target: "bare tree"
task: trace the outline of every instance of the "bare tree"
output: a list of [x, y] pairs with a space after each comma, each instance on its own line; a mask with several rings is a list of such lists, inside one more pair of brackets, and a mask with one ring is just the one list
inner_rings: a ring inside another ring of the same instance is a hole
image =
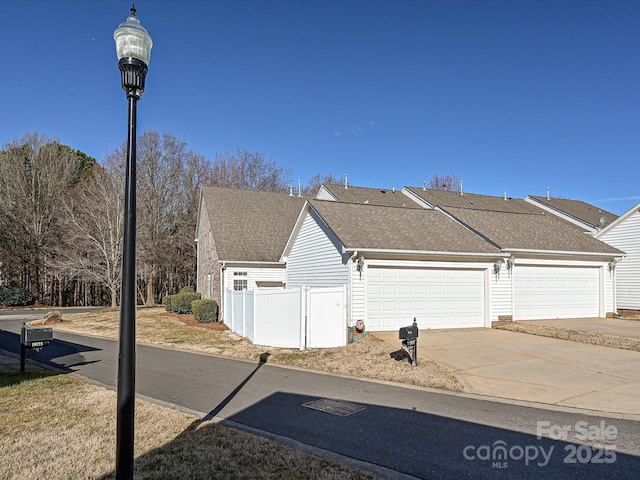
[[44, 136], [34, 133], [6, 145], [0, 153], [0, 238], [2, 246], [2, 257], [3, 271], [8, 266], [14, 269], [14, 281], [19, 281], [32, 292], [39, 302], [44, 302], [46, 267], [54, 249], [60, 242], [62, 234], [59, 221], [63, 197], [72, 186], [79, 181], [83, 170], [82, 163], [90, 157], [79, 158], [78, 153], [70, 148]]
[[138, 246], [139, 272], [146, 291], [143, 296], [145, 303], [151, 304], [160, 300], [162, 295], [173, 292], [178, 287], [194, 283], [196, 270], [196, 252], [193, 240], [196, 220], [199, 190], [204, 185], [210, 184], [214, 178], [213, 169], [205, 158], [188, 149], [187, 144], [168, 133], [160, 134], [155, 131], [145, 131], [138, 141], [138, 223], [139, 239]]
[[318, 172], [311, 177], [306, 183], [302, 190], [303, 195], [316, 196], [322, 184], [337, 184], [341, 183], [341, 180], [332, 174], [324, 175]]
[[231, 187], [269, 191], [278, 191], [283, 192], [287, 191], [291, 177], [291, 172], [286, 168], [278, 165], [270, 159], [266, 159], [263, 153], [251, 152], [238, 148], [235, 153], [218, 154], [213, 165], [213, 181], [212, 185], [224, 187]]
[[443, 175], [435, 174], [431, 179], [428, 184], [428, 188], [431, 189], [449, 191], [456, 191], [460, 189], [460, 184], [461, 180], [458, 176], [449, 174]]
[[104, 167], [98, 166], [66, 196], [64, 203], [65, 244], [59, 248], [53, 264], [58, 270], [71, 277], [79, 277], [86, 281], [94, 281], [107, 287], [109, 291], [111, 306], [116, 307], [121, 283], [121, 267], [123, 236], [124, 182], [123, 173], [118, 161], [123, 152], [112, 152], [107, 158]]

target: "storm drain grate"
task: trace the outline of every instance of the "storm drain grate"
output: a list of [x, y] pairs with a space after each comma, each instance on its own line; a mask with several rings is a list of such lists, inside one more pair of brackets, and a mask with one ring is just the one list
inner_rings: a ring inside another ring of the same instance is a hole
[[340, 416], [347, 416], [362, 410], [366, 407], [347, 402], [323, 398], [305, 403], [302, 405], [306, 407]]

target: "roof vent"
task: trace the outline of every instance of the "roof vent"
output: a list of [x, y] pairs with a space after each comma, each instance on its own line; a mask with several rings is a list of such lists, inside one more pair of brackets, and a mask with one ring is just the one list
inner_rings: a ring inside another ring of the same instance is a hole
[[298, 179], [298, 197], [302, 197], [301, 188], [301, 179]]
[[505, 188], [504, 193], [504, 199], [505, 201], [508, 200], [507, 195], [507, 191]]
[[290, 186], [289, 189], [289, 196], [293, 197], [293, 186]]
[[396, 185], [392, 184], [392, 192], [395, 192], [395, 186]]
[[423, 191], [426, 191], [426, 181], [423, 181]]
[[463, 183], [461, 179], [459, 183], [460, 185], [460, 194], [461, 196], [464, 195], [463, 190]]
[[345, 189], [348, 189], [348, 175], [349, 174], [345, 173], [344, 178], [344, 183]]
[[549, 200], [550, 200], [550, 187], [546, 187], [546, 199]]

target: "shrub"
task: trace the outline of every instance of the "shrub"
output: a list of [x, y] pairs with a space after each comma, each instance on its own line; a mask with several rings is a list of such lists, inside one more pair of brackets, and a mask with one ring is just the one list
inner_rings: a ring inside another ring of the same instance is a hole
[[173, 296], [170, 301], [171, 305], [171, 311], [176, 313], [183, 314], [192, 314], [192, 309], [191, 304], [194, 300], [198, 300], [201, 298], [201, 294], [193, 291], [183, 291], [184, 289], [181, 292]]
[[191, 305], [192, 305], [192, 310], [195, 317], [196, 322], [201, 323], [210, 323], [218, 321], [218, 303], [214, 300], [200, 299], [202, 300], [194, 300]]
[[171, 300], [176, 296], [174, 295], [168, 295], [163, 298], [163, 304], [165, 308], [166, 311], [172, 311], [171, 306]]
[[0, 288], [0, 304], [8, 306], [21, 306], [32, 305], [35, 301], [35, 297], [26, 289], [20, 286], [5, 286]]

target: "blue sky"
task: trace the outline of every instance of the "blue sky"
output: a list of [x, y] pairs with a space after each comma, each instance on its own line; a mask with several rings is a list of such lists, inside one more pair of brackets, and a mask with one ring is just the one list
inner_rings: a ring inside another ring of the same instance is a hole
[[[294, 186], [318, 172], [341, 177], [348, 172], [350, 184], [383, 188], [420, 185], [435, 174], [452, 174], [462, 178], [466, 192], [524, 198], [527, 194], [544, 195], [547, 186], [552, 194], [590, 202], [620, 215], [640, 201], [640, 2], [550, 1], [537, 2], [333, 1], [206, 1], [137, 0], [138, 16], [154, 40], [145, 93], [138, 107], [138, 132], [150, 129], [172, 133], [207, 158], [240, 148], [261, 152], [292, 171]], [[0, 28], [4, 60], [1, 87], [0, 143], [4, 144], [34, 131], [45, 134], [101, 160], [126, 139], [127, 105], [120, 81], [112, 33], [129, 14], [130, 1], [3, 0], [0, 4]]]

